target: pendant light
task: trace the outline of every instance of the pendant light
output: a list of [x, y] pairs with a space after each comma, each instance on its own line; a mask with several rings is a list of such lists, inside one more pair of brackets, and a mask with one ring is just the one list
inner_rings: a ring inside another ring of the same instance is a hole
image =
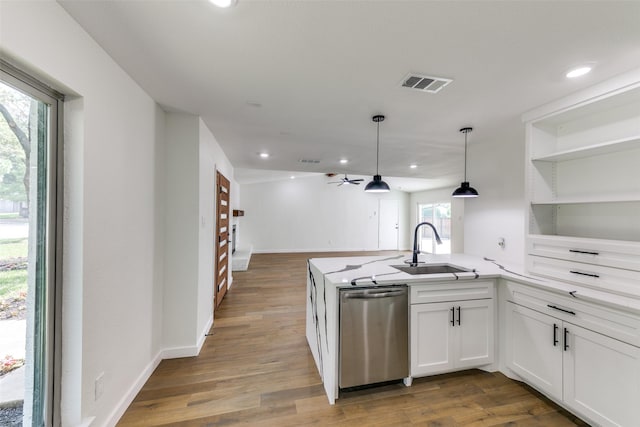
[[379, 156], [379, 125], [382, 120], [383, 122], [386, 116], [380, 115], [376, 115], [371, 119], [377, 123], [377, 141], [376, 164], [376, 173], [374, 176], [372, 181], [368, 183], [365, 188], [365, 192], [373, 192], [377, 193], [388, 192], [390, 191], [388, 184], [384, 182], [378, 172]]
[[471, 187], [467, 179], [466, 173], [467, 165], [467, 134], [474, 129], [470, 127], [465, 127], [460, 129], [460, 133], [461, 132], [465, 134], [465, 156], [464, 177], [464, 181], [462, 182], [460, 187], [455, 190], [452, 195], [454, 197], [467, 198], [471, 198], [478, 197], [478, 191]]

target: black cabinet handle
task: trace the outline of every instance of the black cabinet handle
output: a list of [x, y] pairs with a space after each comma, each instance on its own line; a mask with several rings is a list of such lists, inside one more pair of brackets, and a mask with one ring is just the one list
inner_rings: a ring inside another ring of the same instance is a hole
[[558, 325], [554, 323], [553, 326], [553, 346], [557, 346], [558, 342], [557, 335]]
[[457, 307], [458, 315], [458, 319], [457, 321], [458, 325], [461, 325], [461, 307], [459, 306]]
[[598, 252], [579, 250], [569, 249], [569, 252], [583, 254], [595, 255], [599, 255], [599, 253]]
[[454, 326], [455, 326], [455, 308], [453, 307], [452, 306], [450, 310], [451, 312], [451, 325]]
[[567, 351], [569, 348], [568, 339], [568, 335], [569, 333], [567, 328], [564, 328], [564, 351]]
[[597, 278], [601, 277], [600, 276], [596, 274], [590, 273], [586, 273], [578, 271], [571, 270], [570, 273], [580, 275]]
[[564, 312], [572, 315], [576, 315], [576, 313], [572, 311], [561, 308], [554, 305], [552, 305], [548, 304], [547, 307]]

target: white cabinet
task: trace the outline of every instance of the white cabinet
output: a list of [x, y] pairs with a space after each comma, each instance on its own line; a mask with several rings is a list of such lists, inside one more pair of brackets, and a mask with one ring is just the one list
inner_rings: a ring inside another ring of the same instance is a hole
[[572, 411], [597, 425], [640, 426], [640, 316], [624, 309], [586, 301], [580, 297], [584, 287], [625, 297], [640, 298], [640, 136], [640, 71], [634, 70], [536, 109], [522, 116], [526, 126], [526, 192], [527, 208], [526, 262], [528, 272], [563, 282], [570, 295], [545, 292], [525, 286], [508, 286], [508, 302], [506, 306], [506, 365], [510, 370]]
[[418, 304], [411, 307], [411, 365], [410, 372], [412, 377], [450, 370], [454, 369], [454, 359], [452, 353], [452, 347], [454, 328], [451, 324], [453, 304], [449, 303]]
[[[640, 141], [640, 73], [634, 73], [599, 85], [565, 99], [525, 114], [527, 146], [526, 152], [527, 220], [527, 267], [532, 273], [622, 294], [640, 296], [640, 281], [636, 278], [630, 287], [625, 283], [620, 286], [595, 276], [590, 265], [640, 271]], [[560, 269], [550, 269], [541, 257], [549, 257], [570, 262]], [[580, 275], [585, 272], [594, 276]]]
[[421, 285], [412, 290], [412, 295], [420, 295], [419, 303], [415, 305], [416, 299], [412, 299], [411, 312], [411, 376], [416, 377], [491, 364], [494, 358], [494, 298], [473, 299], [439, 302], [428, 302], [427, 294], [432, 292], [436, 301], [441, 298], [442, 290], [447, 289], [463, 299], [465, 294], [476, 295], [481, 290], [486, 291], [486, 287], [490, 285], [489, 295], [493, 295], [493, 282], [485, 281], [475, 286], [452, 283], [441, 288], [442, 285]]
[[559, 337], [561, 327], [560, 322], [549, 316], [527, 308], [508, 302], [506, 323], [507, 327], [506, 341], [507, 345], [507, 360], [506, 365], [528, 383], [552, 397], [562, 399], [562, 360], [561, 341]]
[[636, 271], [640, 271], [640, 246], [636, 242], [614, 241], [607, 241], [599, 239], [576, 238], [535, 235], [530, 235], [527, 242], [527, 253], [542, 258], [542, 257], [566, 260], [578, 263]]
[[566, 330], [566, 342], [567, 348], [563, 353], [563, 400], [569, 409], [579, 414], [583, 414], [600, 425], [625, 426], [636, 426], [640, 424], [640, 348], [616, 340], [608, 337], [565, 322], [563, 326], [563, 340]]
[[590, 422], [603, 426], [640, 426], [640, 348], [630, 343], [637, 344], [639, 316], [620, 312], [588, 303], [574, 301], [567, 297], [529, 288], [520, 284], [508, 283], [508, 301], [506, 305], [506, 366], [523, 380]]

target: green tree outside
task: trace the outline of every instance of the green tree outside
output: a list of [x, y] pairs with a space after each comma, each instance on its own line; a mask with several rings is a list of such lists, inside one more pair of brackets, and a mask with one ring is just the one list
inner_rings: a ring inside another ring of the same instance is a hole
[[28, 96], [3, 84], [0, 84], [0, 199], [21, 202], [28, 201], [28, 189], [29, 183], [28, 168], [30, 145], [30, 126], [31, 118], [35, 111], [34, 101]]

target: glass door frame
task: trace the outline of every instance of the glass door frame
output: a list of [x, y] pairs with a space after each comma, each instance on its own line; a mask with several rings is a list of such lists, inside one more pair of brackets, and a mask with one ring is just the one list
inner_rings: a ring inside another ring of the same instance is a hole
[[[436, 209], [440, 206], [448, 206], [450, 211], [452, 207], [452, 203], [447, 201], [440, 201], [438, 202], [418, 202], [416, 207], [417, 223], [424, 221], [432, 223], [438, 231], [445, 245], [444, 246], [444, 250], [437, 251], [441, 246], [436, 244], [435, 240], [431, 237], [429, 237], [431, 245], [430, 250], [432, 254], [451, 254], [451, 244], [453, 239], [451, 225], [451, 218], [449, 218], [448, 230], [443, 230], [437, 222], [435, 217], [436, 213]], [[419, 233], [420, 245], [421, 249], [424, 238], [424, 235], [432, 236], [430, 228], [422, 228]], [[422, 211], [426, 207], [431, 207], [432, 211], [432, 218], [423, 218]]]
[[[37, 280], [38, 270], [43, 271], [46, 288], [40, 298], [42, 312], [37, 320], [44, 321], [44, 329], [38, 330], [38, 321], [33, 339], [40, 340], [41, 354], [34, 356], [34, 368], [44, 369], [45, 374], [34, 388], [40, 387], [41, 395], [38, 399], [38, 409], [34, 398], [33, 424], [39, 421], [46, 426], [60, 426], [61, 326], [62, 281], [63, 205], [63, 106], [64, 96], [6, 61], [0, 59], [0, 81], [22, 92], [47, 105], [47, 129], [44, 163], [46, 170], [45, 213], [39, 205], [36, 213], [30, 211], [29, 216], [38, 215], [36, 230], [29, 230], [40, 235], [42, 224], [45, 228], [44, 260], [36, 254], [36, 277], [32, 280]], [[31, 154], [38, 156], [39, 163], [41, 154], [40, 150]], [[44, 266], [37, 266], [40, 261], [44, 261]], [[36, 418], [36, 410], [41, 414]], [[40, 185], [37, 181], [31, 185]]]

